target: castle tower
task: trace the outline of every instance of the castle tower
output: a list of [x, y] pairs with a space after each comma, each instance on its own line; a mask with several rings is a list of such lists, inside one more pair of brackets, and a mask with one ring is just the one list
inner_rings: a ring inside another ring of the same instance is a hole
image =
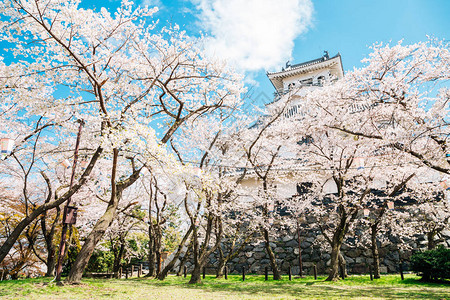
[[279, 72], [266, 73], [269, 79], [276, 90], [273, 102], [267, 104], [267, 108], [270, 114], [271, 104], [276, 102], [284, 97], [289, 97], [290, 102], [289, 106], [284, 114], [286, 118], [296, 117], [301, 117], [302, 113], [301, 103], [301, 99], [304, 94], [312, 89], [319, 88], [325, 84], [341, 79], [344, 75], [340, 53], [330, 58], [327, 51], [324, 51], [324, 55], [320, 58], [297, 64], [291, 66], [288, 61], [285, 67]]
[[276, 90], [276, 96], [282, 96], [294, 88], [314, 88], [322, 86], [326, 82], [330, 82], [342, 78], [344, 74], [342, 64], [340, 53], [330, 58], [326, 50], [323, 56], [317, 59], [312, 60], [294, 65], [290, 65], [287, 61], [286, 67], [279, 72], [268, 72], [267, 75]]

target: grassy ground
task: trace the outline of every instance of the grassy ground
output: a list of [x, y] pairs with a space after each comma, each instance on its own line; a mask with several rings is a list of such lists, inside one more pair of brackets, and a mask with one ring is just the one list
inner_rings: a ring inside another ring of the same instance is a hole
[[404, 281], [400, 280], [399, 276], [389, 275], [384, 276], [380, 279], [371, 282], [367, 276], [352, 276], [345, 280], [333, 283], [324, 281], [325, 277], [321, 277], [316, 281], [311, 277], [302, 278], [288, 281], [286, 276], [282, 281], [264, 281], [264, 276], [246, 276], [246, 281], [242, 282], [241, 277], [237, 275], [231, 275], [228, 280], [222, 279], [216, 279], [212, 276], [208, 276], [204, 279], [202, 284], [194, 285], [187, 284], [189, 278], [170, 276], [165, 281], [143, 278], [134, 278], [126, 280], [106, 279], [84, 279], [80, 285], [58, 287], [47, 278], [0, 282], [0, 297], [4, 299], [158, 299], [297, 299], [420, 299], [445, 299], [450, 300], [450, 284], [421, 283], [415, 275], [407, 275]]

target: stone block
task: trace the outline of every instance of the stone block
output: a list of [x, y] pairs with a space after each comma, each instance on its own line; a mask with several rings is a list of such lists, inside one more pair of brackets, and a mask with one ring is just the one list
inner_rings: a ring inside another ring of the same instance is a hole
[[315, 238], [316, 237], [309, 237], [304, 240], [312, 244], [313, 242], [314, 244]]
[[303, 241], [302, 243], [301, 241], [301, 248], [304, 249], [309, 248], [311, 245], [311, 243], [307, 241]]
[[322, 256], [322, 260], [327, 260], [331, 258], [331, 255], [327, 253], [324, 253]]
[[367, 268], [365, 264], [354, 264], [356, 265], [352, 265], [354, 266], [350, 268], [352, 273], [360, 274], [368, 272], [368, 266]]
[[315, 266], [314, 265], [314, 263], [312, 262], [304, 262], [302, 263], [303, 267], [307, 268]]
[[304, 253], [311, 254], [313, 251], [312, 247], [310, 247], [308, 248], [302, 249], [302, 253]]
[[311, 261], [319, 261], [320, 259], [320, 252], [318, 251], [316, 251], [312, 253], [311, 256]]
[[391, 273], [397, 272], [397, 267], [393, 265], [389, 265], [387, 266], [388, 272], [393, 272]]
[[255, 265], [251, 267], [251, 271], [252, 269], [254, 273], [258, 273], [260, 272], [262, 268], [258, 265]]
[[292, 272], [292, 274], [299, 274], [299, 266], [292, 266], [291, 270]]
[[360, 256], [361, 253], [362, 252], [357, 249], [352, 249], [348, 251], [345, 254], [347, 257], [356, 258]]
[[285, 235], [282, 239], [283, 242], [287, 242], [293, 239], [293, 237], [289, 235]]
[[293, 253], [293, 248], [291, 247], [284, 247], [286, 253]]
[[298, 247], [298, 243], [297, 240], [291, 240], [289, 241], [285, 244], [285, 245], [289, 247], [294, 247], [292, 248]]
[[311, 256], [308, 254], [303, 254], [302, 252], [302, 260], [305, 261], [310, 261], [311, 260]]
[[394, 261], [399, 261], [399, 257], [400, 259], [398, 251], [394, 251], [396, 252], [391, 252], [385, 256]]
[[259, 260], [265, 257], [266, 256], [265, 252], [256, 252], [255, 254], [254, 252], [253, 258], [256, 258], [254, 259]]

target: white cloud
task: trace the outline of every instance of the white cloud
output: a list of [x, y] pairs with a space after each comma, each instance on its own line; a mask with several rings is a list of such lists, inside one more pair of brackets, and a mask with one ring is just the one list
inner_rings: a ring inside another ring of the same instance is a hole
[[162, 8], [163, 5], [161, 0], [142, 0], [142, 4], [143, 6], [147, 5], [149, 7], [155, 7], [155, 6], [159, 8]]
[[294, 39], [299, 35], [307, 31], [312, 22], [313, 6], [311, 0], [191, 0], [199, 8], [201, 25], [210, 35], [207, 44], [208, 51], [218, 57], [227, 60], [238, 69], [245, 71], [253, 71], [278, 67], [291, 57], [292, 50], [294, 46]]

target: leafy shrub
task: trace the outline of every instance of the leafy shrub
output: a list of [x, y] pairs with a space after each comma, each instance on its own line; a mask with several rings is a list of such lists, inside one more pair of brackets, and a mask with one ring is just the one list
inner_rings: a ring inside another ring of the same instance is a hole
[[104, 251], [97, 249], [93, 252], [93, 253], [89, 261], [85, 271], [88, 272], [107, 272], [112, 269], [113, 264], [114, 260], [114, 257], [112, 253], [108, 251]]
[[436, 249], [418, 252], [412, 255], [411, 260], [411, 266], [413, 270], [421, 275], [423, 280], [430, 281], [428, 280], [446, 279], [450, 279], [450, 250], [441, 245], [439, 245]]

